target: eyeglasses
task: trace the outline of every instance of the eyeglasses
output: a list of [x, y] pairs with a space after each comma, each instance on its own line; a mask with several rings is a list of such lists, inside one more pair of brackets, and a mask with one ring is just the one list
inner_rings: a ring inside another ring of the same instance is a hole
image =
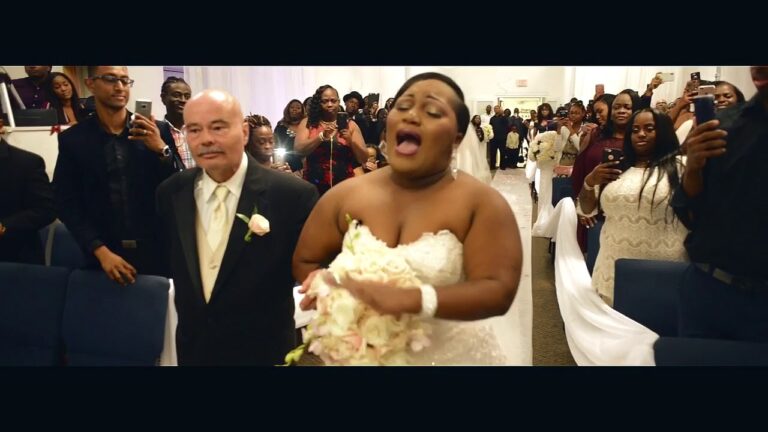
[[100, 79], [111, 85], [115, 85], [119, 82], [123, 84], [124, 86], [128, 87], [132, 87], [135, 81], [135, 80], [131, 79], [127, 77], [119, 77], [112, 75], [98, 75], [90, 77], [93, 79]]

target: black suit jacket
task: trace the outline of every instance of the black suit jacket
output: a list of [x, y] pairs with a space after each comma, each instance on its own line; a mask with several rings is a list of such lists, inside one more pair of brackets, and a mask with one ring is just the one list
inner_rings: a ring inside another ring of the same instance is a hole
[[55, 208], [53, 200], [53, 192], [45, 168], [44, 160], [38, 155], [12, 146], [0, 138], [0, 221], [6, 228], [6, 234], [0, 236], [0, 262], [16, 262], [34, 264], [44, 264], [44, 252], [38, 231], [55, 220]]
[[[100, 125], [98, 116], [95, 114], [59, 134], [59, 152], [53, 180], [54, 194], [59, 217], [83, 250], [90, 265], [98, 265], [92, 251], [103, 244], [116, 253], [121, 250], [120, 241], [126, 239], [117, 226], [111, 201], [105, 151], [109, 136]], [[178, 170], [172, 160], [164, 161], [138, 141], [134, 144], [140, 149], [131, 169], [136, 174], [131, 177], [137, 197], [130, 203], [142, 209], [141, 220], [154, 231], [151, 237], [160, 237], [159, 221], [155, 212], [154, 196], [158, 185]], [[174, 151], [175, 145], [172, 137], [161, 133], [162, 140]]]
[[285, 355], [295, 347], [294, 301], [292, 291], [295, 282], [292, 275], [291, 262], [296, 243], [305, 221], [318, 198], [316, 187], [291, 175], [262, 167], [248, 155], [248, 168], [236, 212], [250, 216], [255, 208], [270, 222], [270, 232], [263, 236], [252, 235], [251, 242], [246, 242], [247, 224], [235, 217], [225, 252], [209, 303], [205, 303], [200, 275], [195, 224], [197, 212], [194, 191], [200, 168], [193, 168], [174, 175], [159, 187], [157, 195], [158, 212], [167, 228], [171, 253], [171, 271], [175, 287], [175, 303], [179, 317], [176, 338], [179, 365], [274, 365], [283, 363]]

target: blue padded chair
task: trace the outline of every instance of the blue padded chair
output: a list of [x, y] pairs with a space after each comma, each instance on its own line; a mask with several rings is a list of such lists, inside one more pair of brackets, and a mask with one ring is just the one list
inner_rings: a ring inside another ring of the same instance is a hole
[[62, 364], [61, 322], [70, 269], [54, 268], [35, 265], [8, 263], [0, 263], [0, 366], [53, 366]]
[[586, 262], [590, 275], [592, 273], [600, 247], [600, 233], [604, 223], [604, 221], [598, 221], [595, 226], [587, 230], [587, 255]]
[[748, 342], [711, 339], [681, 338], [673, 337], [660, 337], [654, 345], [654, 354], [656, 366], [768, 366], [768, 344]]
[[552, 189], [552, 203], [553, 207], [557, 206], [557, 205], [561, 199], [571, 197], [573, 193], [572, 183], [572, 179], [569, 177], [554, 177], [552, 180], [553, 184]]
[[67, 229], [65, 225], [60, 222], [54, 222], [52, 246], [50, 256], [50, 266], [64, 267], [72, 269], [77, 269], [85, 266], [86, 261], [82, 251], [78, 244], [72, 235]]
[[615, 264], [614, 301], [614, 308], [621, 313], [647, 327], [661, 336], [677, 336], [678, 316], [679, 289], [682, 284], [684, 274], [689, 264], [684, 262], [629, 259], [618, 259]]
[[50, 249], [52, 245], [52, 239], [55, 222], [44, 227], [39, 230], [39, 235], [43, 252], [44, 250], [44, 260], [46, 266], [50, 266], [51, 251]]
[[103, 272], [76, 270], [71, 273], [63, 317], [62, 328], [68, 366], [152, 366], [157, 364], [163, 348], [165, 323], [168, 301], [169, 280], [163, 277], [138, 275], [135, 284], [123, 287], [108, 279]]

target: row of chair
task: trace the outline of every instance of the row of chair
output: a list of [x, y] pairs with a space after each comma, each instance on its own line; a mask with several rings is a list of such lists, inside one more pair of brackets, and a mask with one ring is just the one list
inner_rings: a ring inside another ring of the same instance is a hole
[[684, 275], [689, 263], [648, 260], [618, 259], [615, 264], [614, 308], [626, 316], [645, 326], [660, 336], [654, 346], [655, 361], [657, 366], [712, 366], [725, 365], [748, 366], [768, 366], [768, 344], [710, 339], [703, 339], [679, 337], [678, 328], [678, 312], [679, 298], [678, 291], [683, 282]]
[[39, 230], [39, 236], [45, 252], [45, 266], [65, 267], [72, 269], [85, 267], [86, 261], [81, 249], [72, 235], [67, 229], [65, 225], [58, 220]]
[[163, 348], [165, 323], [168, 303], [169, 280], [161, 277], [138, 275], [135, 283], [128, 287], [123, 287], [108, 279], [103, 272], [75, 270], [65, 268], [0, 262], [0, 366], [122, 366], [135, 365], [152, 366], [157, 364]]

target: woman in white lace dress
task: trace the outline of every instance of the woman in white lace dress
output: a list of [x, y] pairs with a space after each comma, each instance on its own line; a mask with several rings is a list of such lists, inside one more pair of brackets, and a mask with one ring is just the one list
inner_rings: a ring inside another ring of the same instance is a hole
[[[609, 305], [613, 306], [614, 280], [614, 263], [620, 258], [685, 261], [687, 257], [683, 243], [688, 231], [674, 214], [669, 206], [671, 194], [680, 182], [681, 161], [678, 155], [679, 146], [670, 117], [649, 109], [645, 109], [632, 114], [624, 140], [624, 160], [620, 162], [609, 162], [598, 165], [587, 177], [592, 177], [584, 183], [597, 184], [607, 184], [601, 192], [599, 185], [592, 190], [584, 187], [579, 196], [579, 204], [584, 215], [597, 211], [598, 200], [606, 217], [600, 236], [600, 247], [592, 277], [592, 286]], [[621, 167], [626, 169], [623, 173]]]
[[[469, 127], [469, 112], [464, 102], [463, 93], [452, 79], [437, 73], [424, 73], [410, 78], [397, 93], [394, 105], [387, 118], [386, 136], [389, 165], [364, 176], [340, 183], [322, 197], [307, 220], [294, 255], [294, 276], [303, 282], [301, 292], [306, 292], [312, 281], [341, 251], [344, 239], [365, 239], [358, 244], [382, 242], [402, 256], [416, 273], [422, 285], [405, 290], [382, 283], [342, 280], [340, 284], [356, 297], [381, 313], [398, 315], [404, 313], [420, 315], [432, 325], [432, 345], [414, 356], [413, 364], [447, 365], [504, 364], [508, 362], [495, 334], [483, 319], [505, 314], [512, 304], [520, 279], [522, 263], [522, 246], [515, 218], [506, 200], [494, 189], [464, 172], [452, 169], [452, 157]], [[305, 310], [314, 306], [314, 298], [306, 296], [300, 306]], [[359, 228], [350, 228], [346, 215], [360, 222]]]

